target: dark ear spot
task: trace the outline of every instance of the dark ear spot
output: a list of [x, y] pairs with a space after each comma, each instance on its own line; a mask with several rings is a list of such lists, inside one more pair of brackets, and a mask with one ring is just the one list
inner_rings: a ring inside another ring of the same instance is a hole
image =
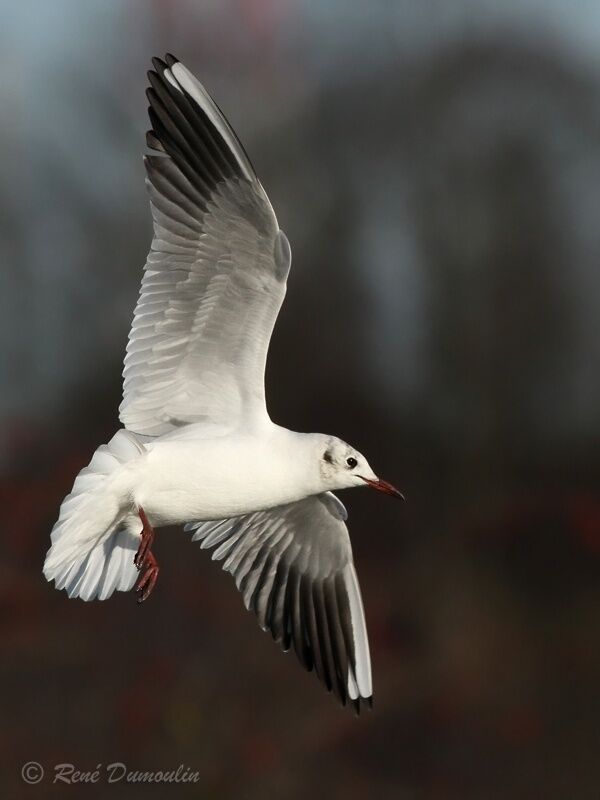
[[329, 464], [333, 463], [333, 459], [330, 450], [326, 450], [323, 456], [323, 460]]

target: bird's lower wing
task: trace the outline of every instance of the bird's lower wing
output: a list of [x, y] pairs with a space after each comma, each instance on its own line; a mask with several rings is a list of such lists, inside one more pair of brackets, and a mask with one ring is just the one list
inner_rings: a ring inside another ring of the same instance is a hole
[[275, 214], [240, 142], [217, 106], [194, 76], [178, 60], [168, 56], [167, 63], [154, 59], [155, 71], [149, 72], [149, 112], [153, 130], [148, 133], [148, 146], [159, 154], [145, 157], [155, 236], [146, 264], [125, 358], [123, 399], [119, 415], [126, 428], [141, 435], [162, 436], [185, 424], [199, 422], [234, 427], [265, 412], [264, 373], [268, 345], [279, 309], [284, 299], [291, 256], [286, 236], [279, 230]]
[[347, 515], [343, 504], [330, 492], [283, 506], [221, 521], [190, 523], [185, 529], [193, 531], [192, 540], [200, 540], [202, 549], [214, 547], [213, 560], [224, 560], [223, 569], [233, 575], [247, 608], [255, 612], [262, 628], [269, 631], [286, 651], [292, 646], [304, 667], [310, 671], [314, 668], [320, 680], [345, 704], [349, 701], [359, 710], [362, 702], [371, 703], [372, 687], [369, 647], [363, 608], [345, 521]]

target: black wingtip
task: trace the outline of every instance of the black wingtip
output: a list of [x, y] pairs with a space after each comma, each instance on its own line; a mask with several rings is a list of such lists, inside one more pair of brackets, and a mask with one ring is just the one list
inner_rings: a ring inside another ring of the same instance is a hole
[[167, 68], [167, 64], [161, 59], [157, 57], [152, 57], [152, 63], [157, 73], [161, 73]]
[[[349, 699], [349, 705], [353, 710], [355, 716], [358, 717], [361, 715], [361, 711], [366, 707], [370, 710], [373, 710], [373, 697], [362, 697], [362, 696], [355, 699]], [[346, 705], [345, 703], [342, 705]]]
[[153, 70], [148, 70], [146, 74], [147, 74], [147, 78], [151, 88], [155, 90], [159, 87], [164, 84], [164, 78], [162, 78], [162, 73], [157, 72]]
[[167, 64], [169, 68], [173, 66], [174, 64], [179, 63], [179, 59], [178, 59], [170, 53], [166, 53], [165, 58]]
[[164, 148], [162, 144], [158, 138], [153, 130], [146, 131], [146, 141], [147, 147], [153, 150], [161, 152], [165, 152]]

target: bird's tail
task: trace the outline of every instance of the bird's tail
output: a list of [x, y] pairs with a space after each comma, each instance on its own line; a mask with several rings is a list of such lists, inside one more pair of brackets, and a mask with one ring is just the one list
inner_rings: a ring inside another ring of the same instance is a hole
[[66, 589], [70, 597], [79, 597], [84, 600], [107, 599], [115, 590], [126, 591], [132, 588], [137, 574], [134, 559], [139, 543], [139, 530], [132, 528], [132, 517], [120, 503], [119, 492], [115, 490], [115, 482], [110, 480], [124, 463], [138, 457], [145, 452], [142, 442], [134, 434], [120, 429], [109, 442], [96, 450], [89, 465], [79, 472], [71, 492], [62, 503], [58, 519], [51, 533], [51, 546], [46, 556], [43, 572], [48, 581], [54, 580], [57, 589]]

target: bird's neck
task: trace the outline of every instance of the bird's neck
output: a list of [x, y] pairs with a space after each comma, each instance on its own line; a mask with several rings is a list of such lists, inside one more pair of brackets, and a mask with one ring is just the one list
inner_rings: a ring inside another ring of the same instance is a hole
[[323, 479], [319, 467], [317, 438], [321, 435], [301, 433], [274, 426], [275, 430], [273, 434], [272, 445], [278, 467], [278, 477], [282, 484], [287, 484], [290, 488], [290, 493], [299, 495], [293, 499], [298, 499], [325, 491], [327, 487], [323, 485]]

